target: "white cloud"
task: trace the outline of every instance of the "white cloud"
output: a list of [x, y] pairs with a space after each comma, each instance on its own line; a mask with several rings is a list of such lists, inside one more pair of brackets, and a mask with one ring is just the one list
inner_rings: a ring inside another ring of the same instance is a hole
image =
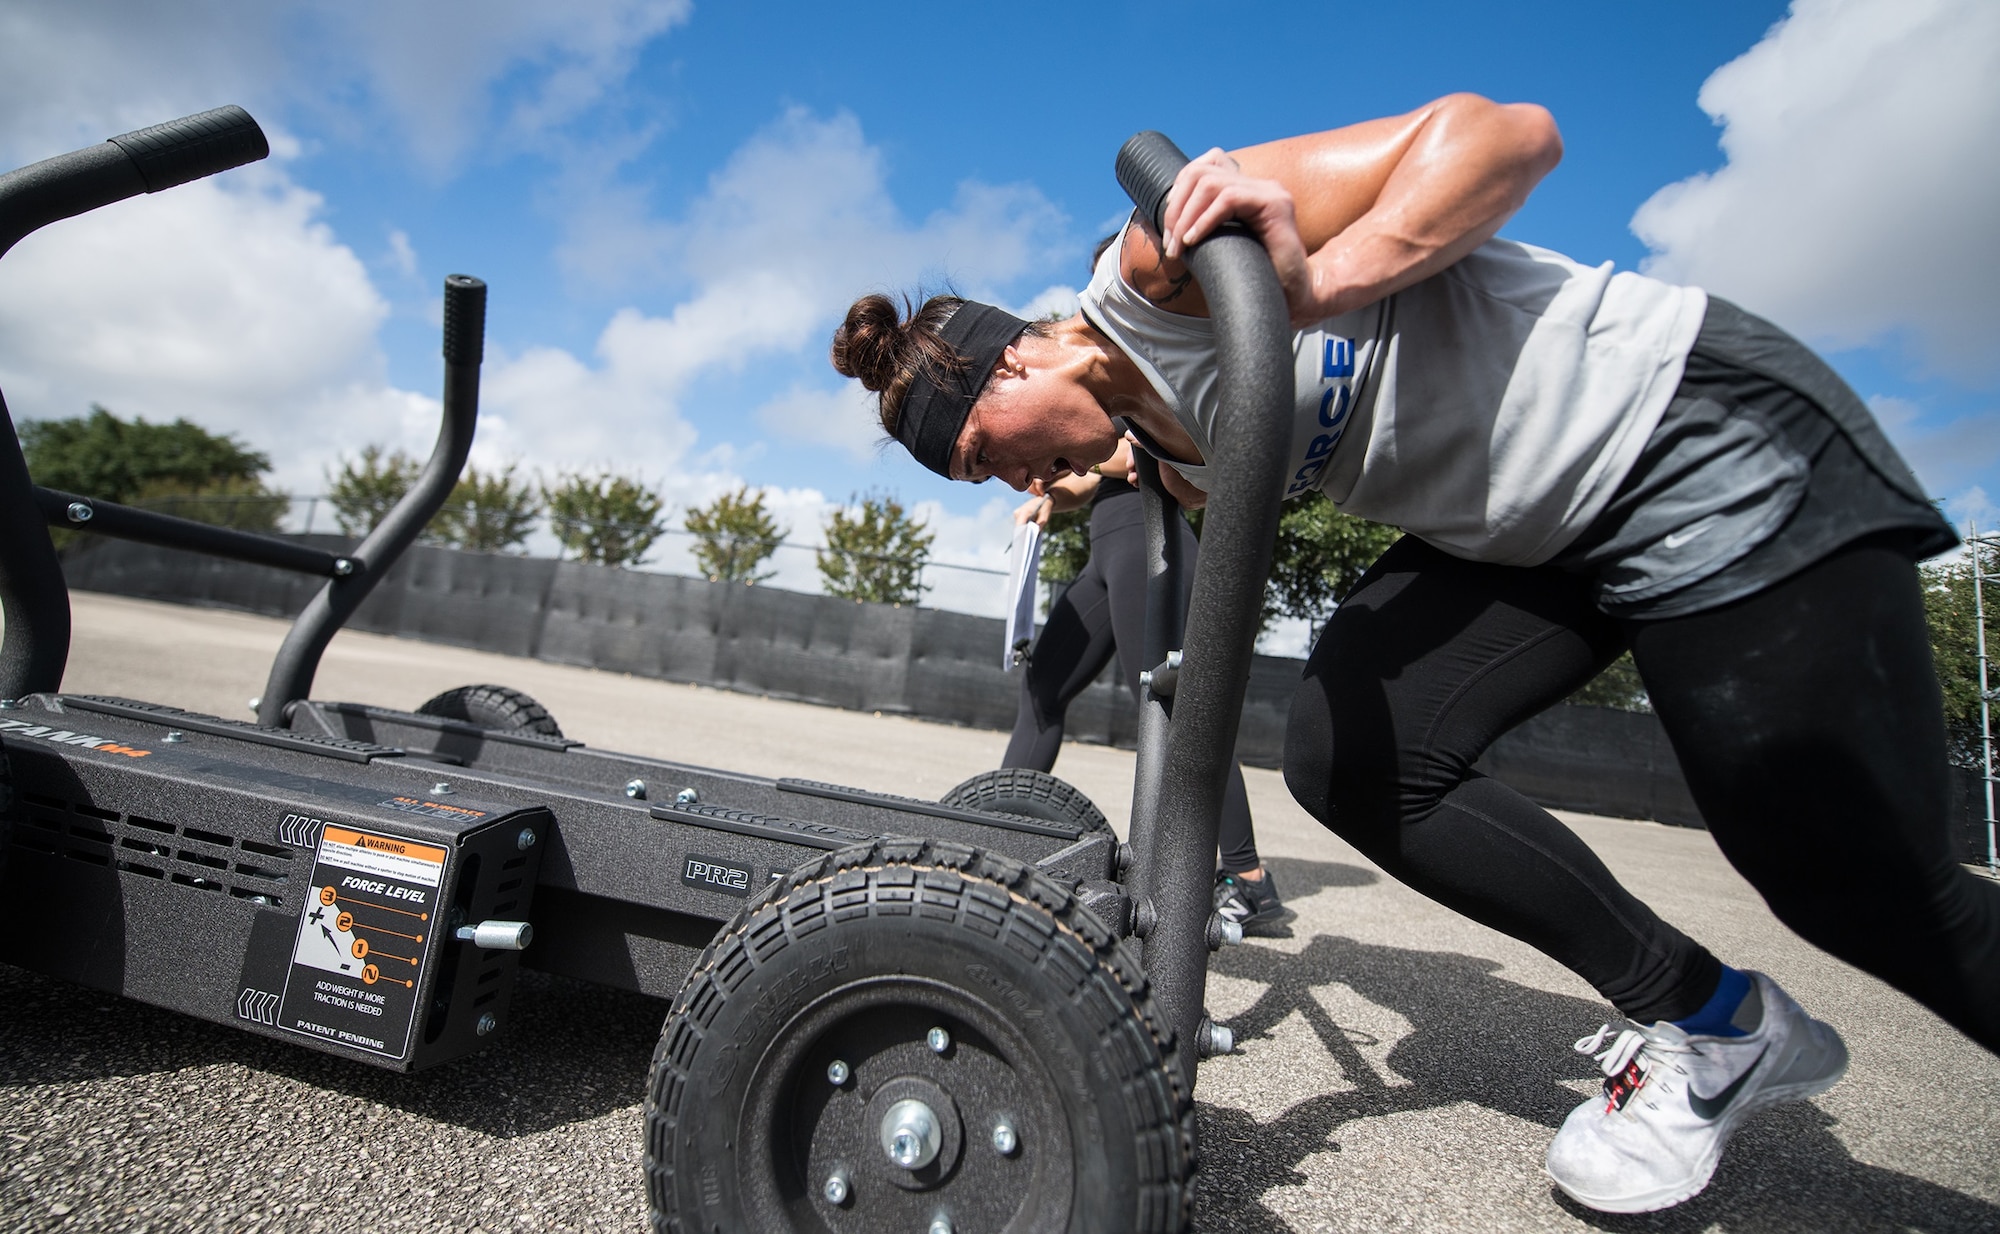
[[808, 442], [831, 447], [846, 459], [864, 465], [875, 460], [885, 438], [877, 413], [877, 398], [856, 382], [847, 382], [831, 391], [796, 384], [758, 409], [754, 417], [775, 439]]
[[[0, 9], [0, 153], [22, 162], [101, 140], [110, 134], [235, 101], [272, 126], [288, 108], [315, 116], [338, 138], [362, 144], [395, 133], [399, 146], [434, 173], [450, 171], [474, 148], [528, 149], [619, 91], [644, 47], [690, 15], [690, 0], [432, 0], [415, 4], [381, 0], [318, 0], [283, 5], [264, 0], [211, 0], [199, 5], [158, 4], [149, 0], [12, 0]], [[511, 101], [503, 115], [496, 110], [495, 87], [505, 82]]]
[[1967, 534], [1976, 527], [1983, 538], [2000, 529], [2000, 506], [1996, 506], [1983, 487], [1972, 486], [1945, 501], [1946, 516], [1960, 529], [1962, 534]]
[[858, 120], [847, 112], [823, 119], [794, 108], [745, 143], [713, 177], [683, 220], [667, 221], [650, 217], [644, 192], [634, 187], [592, 188], [557, 256], [572, 276], [593, 285], [641, 288], [675, 276], [709, 288], [760, 275], [791, 290], [817, 323], [867, 288], [904, 288], [921, 280], [951, 281], [962, 293], [998, 299], [994, 290], [1048, 263], [1057, 251], [1064, 218], [1033, 186], [961, 183], [951, 205], [916, 223], [904, 218], [888, 192], [883, 155], [866, 141]]
[[1004, 616], [1008, 602], [1006, 570], [1014, 525], [1011, 513], [1021, 498], [1015, 493], [997, 490], [973, 515], [952, 515], [932, 500], [915, 504], [912, 511], [934, 534], [930, 557], [933, 562], [973, 567], [979, 572], [946, 568], [928, 568], [923, 579], [930, 587], [921, 602], [926, 606], [990, 616]]
[[406, 232], [400, 229], [393, 229], [389, 235], [387, 252], [384, 259], [385, 264], [396, 273], [406, 278], [416, 277], [418, 270], [418, 258]]
[[9, 254], [0, 288], [0, 382], [18, 419], [74, 416], [96, 401], [123, 415], [158, 421], [185, 416], [213, 429], [235, 433], [273, 456], [279, 482], [311, 489], [318, 485], [317, 462], [358, 441], [383, 440], [421, 447], [435, 431], [435, 402], [387, 387], [375, 332], [389, 311], [359, 259], [320, 221], [321, 199], [268, 167], [110, 206], [33, 234]]
[[[281, 167], [262, 165], [65, 221], [21, 243], [0, 283], [0, 378], [20, 419], [79, 415], [92, 402], [157, 421], [185, 416], [266, 450], [277, 465], [273, 481], [296, 492], [319, 492], [327, 464], [371, 440], [423, 454], [436, 432], [437, 400], [389, 386], [376, 332], [390, 310], [362, 262], [323, 222], [321, 198], [293, 184]], [[953, 207], [915, 225], [902, 221], [882, 186], [878, 158], [849, 117], [822, 123], [793, 113], [739, 152], [676, 229], [694, 286], [663, 316], [624, 308], [608, 321], [588, 359], [551, 347], [488, 351], [475, 462], [491, 468], [514, 460], [543, 475], [602, 466], [656, 480], [685, 508], [739, 482], [737, 450], [703, 451], [681, 404], [695, 379], [775, 360], [818, 372], [825, 336], [864, 276], [905, 276], [968, 252], [967, 235], [990, 239], [964, 267], [982, 286], [1037, 261], [1058, 218], [1030, 191], [966, 186]], [[776, 441], [803, 438], [860, 464], [875, 456], [872, 398], [852, 382], [823, 387], [803, 381], [753, 415]], [[986, 535], [934, 514], [944, 528], [938, 557], [983, 556]], [[805, 489], [784, 497], [801, 533], [817, 541], [828, 499]], [[789, 585], [816, 587], [809, 553], [780, 564]], [[386, 265], [402, 270], [416, 264], [406, 236], [390, 234]], [[788, 169], [802, 171], [829, 193], [802, 193]]]
[[1995, 131], [2000, 131], [2000, 7], [1989, 0], [1794, 0], [1790, 15], [1748, 52], [1715, 72], [1700, 91], [1699, 105], [1722, 126], [1723, 168], [1667, 186], [1639, 209], [1631, 227], [1655, 251], [1645, 269], [1662, 277], [1701, 284], [1824, 344], [1844, 347], [1904, 336], [1926, 362], [1956, 376], [1986, 377], [2000, 371], [1991, 342], [2000, 318], [2000, 227], [2000, 159], [1993, 156]]
[[1930, 494], [1957, 493], [2000, 461], [2000, 409], [1977, 412], [1940, 423], [1925, 418], [1917, 402], [1897, 396], [1876, 395], [1867, 403]]
[[[319, 0], [309, 10], [370, 86], [369, 95], [399, 123], [419, 161], [435, 170], [448, 169], [494, 132], [528, 147], [598, 104], [630, 74], [640, 52], [653, 39], [686, 20], [693, 8], [689, 0], [566, 0], [558, 5], [539, 0], [435, 0], [414, 4], [396, 0]], [[493, 86], [504, 78], [514, 78], [519, 88], [505, 115], [494, 115]], [[341, 75], [341, 65], [332, 62], [325, 70], [329, 76]]]
[[1014, 315], [1030, 321], [1058, 318], [1066, 318], [1074, 315], [1080, 310], [1080, 299], [1078, 289], [1065, 285], [1052, 285], [1036, 295], [1025, 304], [1010, 310]]
[[[611, 106], [641, 47], [687, 15], [686, 0], [608, 0], [550, 8], [510, 2], [397, 7], [380, 0], [278, 7], [251, 0], [215, 0], [190, 13], [128, 1], [89, 6], [30, 0], [0, 9], [0, 157], [22, 162], [225, 101], [242, 102], [265, 121], [279, 159], [64, 222], [20, 244], [0, 278], [0, 378], [18, 419], [79, 415], [93, 402], [155, 421], [185, 416], [271, 454], [276, 485], [302, 494], [323, 491], [325, 468], [369, 441], [424, 455], [437, 431], [438, 400], [390, 385], [378, 332], [392, 309], [363, 260], [328, 226], [326, 204], [281, 164], [325, 140], [359, 144], [390, 130], [430, 171], [446, 171], [476, 143], [536, 147], [564, 161], [579, 138], [553, 130]], [[564, 256], [578, 277], [606, 282], [601, 266], [639, 275], [634, 286], [677, 289], [671, 309], [614, 313], [587, 356], [552, 347], [488, 348], [476, 464], [521, 463], [531, 475], [608, 466], [658, 483], [683, 510], [741, 482], [738, 468], [766, 445], [702, 444], [683, 404], [694, 382], [754, 365], [802, 374], [789, 394], [744, 418], [859, 463], [875, 455], [872, 399], [824, 365], [825, 340], [850, 299], [864, 290], [949, 280], [958, 291], [991, 299], [1058, 252], [1064, 219], [1034, 188], [964, 183], [950, 204], [921, 219], [906, 218], [889, 195], [883, 158], [852, 116], [791, 111], [744, 145], [678, 219], [651, 218], [643, 193], [602, 182], [583, 186]], [[957, 519], [931, 507], [939, 560], [997, 566], [1008, 523], [1001, 500], [996, 518]], [[816, 543], [833, 500], [814, 488], [766, 490], [796, 542]], [[998, 612], [998, 582], [985, 576], [934, 570], [931, 602]], [[421, 264], [407, 232], [367, 238], [378, 277], [407, 279]], [[781, 550], [777, 585], [818, 590], [811, 551]], [[685, 536], [665, 538], [651, 567], [691, 569]], [[610, 133], [614, 166], [644, 146], [645, 137]], [[278, 127], [289, 112], [311, 122], [305, 139]], [[497, 89], [526, 102], [495, 116]]]
[[[681, 402], [695, 378], [784, 362], [831, 380], [823, 355], [833, 327], [856, 293], [913, 282], [924, 273], [946, 271], [971, 294], [986, 293], [1044, 262], [1056, 247], [1062, 216], [1032, 188], [962, 184], [951, 206], [915, 224], [904, 219], [887, 192], [881, 157], [850, 114], [822, 120], [795, 109], [758, 134], [733, 155], [680, 220], [651, 220], [638, 211], [637, 198], [622, 198], [633, 210], [617, 228], [579, 227], [563, 252], [574, 273], [595, 279], [612, 269], [645, 270], [648, 280], [675, 274], [689, 285], [686, 298], [663, 317], [622, 309], [597, 341], [594, 365], [549, 348], [490, 365], [486, 405], [503, 417], [526, 455], [556, 460], [639, 460], [688, 482], [695, 435]], [[872, 459], [880, 433], [872, 419], [872, 399], [851, 382], [833, 389], [803, 379], [746, 418], [765, 427], [776, 441], [803, 440], [832, 447], [857, 463]]]

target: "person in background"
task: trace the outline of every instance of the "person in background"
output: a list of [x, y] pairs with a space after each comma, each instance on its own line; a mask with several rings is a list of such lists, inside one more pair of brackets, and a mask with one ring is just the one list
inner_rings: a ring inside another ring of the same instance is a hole
[[[1109, 460], [1050, 484], [1015, 510], [1016, 525], [1032, 520], [1046, 530], [1051, 515], [1090, 506], [1090, 558], [1076, 579], [1057, 597], [1025, 664], [1018, 716], [1002, 765], [1050, 772], [1059, 753], [1067, 708], [1116, 654], [1121, 674], [1136, 703], [1141, 702], [1139, 676], [1146, 612], [1146, 536], [1140, 492], [1133, 481], [1131, 444], [1123, 441]], [[1275, 882], [1259, 858], [1241, 767], [1232, 763], [1221, 820], [1214, 906], [1223, 919], [1241, 925], [1246, 936], [1278, 936], [1296, 914], [1282, 903]], [[1171, 518], [1168, 534], [1182, 537], [1184, 591], [1191, 586], [1199, 545], [1184, 517]]]

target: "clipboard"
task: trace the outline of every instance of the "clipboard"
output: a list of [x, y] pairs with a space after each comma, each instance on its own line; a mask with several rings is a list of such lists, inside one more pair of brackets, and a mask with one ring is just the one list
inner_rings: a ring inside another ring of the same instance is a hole
[[1033, 640], [1041, 548], [1041, 529], [1035, 521], [1030, 520], [1016, 527], [1010, 549], [1008, 594], [1011, 600], [1007, 614], [1002, 660], [1003, 671], [1009, 671], [1025, 663], [1027, 651]]

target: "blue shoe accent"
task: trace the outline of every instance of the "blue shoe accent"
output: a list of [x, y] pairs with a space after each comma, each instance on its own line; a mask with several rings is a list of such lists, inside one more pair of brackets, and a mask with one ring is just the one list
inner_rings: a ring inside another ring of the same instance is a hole
[[1737, 1025], [1733, 1019], [1752, 988], [1749, 976], [1738, 970], [1723, 964], [1717, 989], [1708, 1001], [1692, 1016], [1672, 1022], [1688, 1035], [1730, 1038], [1744, 1036], [1757, 1027], [1754, 1022], [1746, 1027]]

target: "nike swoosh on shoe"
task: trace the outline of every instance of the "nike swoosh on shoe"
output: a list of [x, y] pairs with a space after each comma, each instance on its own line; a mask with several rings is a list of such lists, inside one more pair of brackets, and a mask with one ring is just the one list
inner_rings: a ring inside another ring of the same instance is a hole
[[1763, 1060], [1770, 1048], [1768, 1044], [1757, 1057], [1733, 1082], [1712, 1097], [1704, 1097], [1690, 1087], [1688, 1097], [1690, 1109], [1703, 1120], [1712, 1122], [1721, 1116], [1735, 1100]]

